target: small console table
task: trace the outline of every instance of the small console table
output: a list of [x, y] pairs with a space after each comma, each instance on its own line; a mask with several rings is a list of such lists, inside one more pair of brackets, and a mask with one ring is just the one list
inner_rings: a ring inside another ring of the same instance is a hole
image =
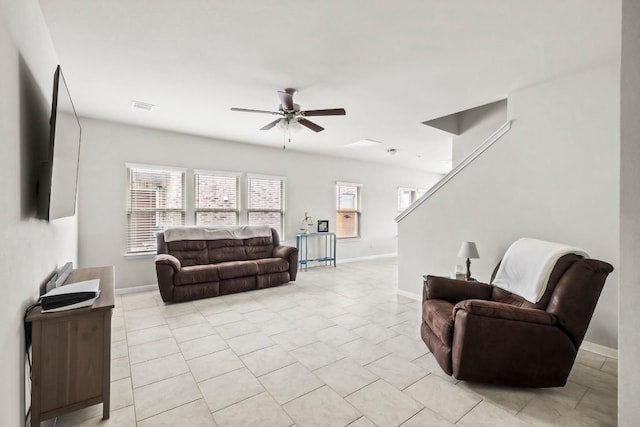
[[[296, 247], [299, 252], [299, 264], [305, 266], [305, 271], [307, 271], [308, 264], [312, 262], [318, 262], [333, 263], [333, 266], [336, 267], [336, 237], [335, 233], [327, 232], [315, 232], [311, 233], [302, 233], [296, 234]], [[308, 254], [309, 252], [308, 247], [309, 239], [320, 239], [324, 247], [324, 256], [310, 259]]]
[[41, 313], [41, 307], [36, 307], [28, 313], [26, 320], [32, 323], [32, 353], [33, 357], [31, 403], [31, 427], [40, 427], [40, 421], [61, 415], [99, 403], [103, 403], [103, 419], [109, 419], [110, 401], [111, 318], [114, 305], [114, 267], [104, 267], [74, 269], [65, 284], [100, 278], [100, 294], [92, 306], [64, 311]]

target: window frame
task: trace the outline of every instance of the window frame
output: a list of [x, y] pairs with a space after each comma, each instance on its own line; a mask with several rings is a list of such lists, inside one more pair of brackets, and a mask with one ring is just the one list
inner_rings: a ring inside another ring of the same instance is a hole
[[[283, 176], [248, 173], [246, 176], [246, 187], [245, 185], [246, 193], [246, 213], [245, 217], [247, 225], [251, 225], [250, 218], [250, 214], [253, 212], [263, 212], [267, 213], [272, 212], [276, 212], [280, 213], [280, 229], [278, 232], [281, 242], [285, 240], [285, 218], [286, 212], [285, 207], [286, 185], [286, 177]], [[251, 193], [250, 188], [252, 179], [261, 180], [267, 180], [280, 181], [280, 209], [251, 209]]]
[[[236, 216], [235, 225], [240, 225], [241, 211], [241, 193], [240, 180], [242, 173], [238, 172], [205, 170], [197, 169], [193, 169], [193, 207], [194, 205], [193, 220], [195, 225], [203, 225], [198, 223], [198, 213], [203, 212], [210, 212], [214, 213], [219, 212], [235, 212]], [[220, 177], [234, 177], [236, 181], [235, 190], [236, 192], [235, 197], [236, 203], [235, 209], [205, 208], [199, 208], [198, 203], [198, 176], [202, 175]], [[220, 225], [210, 225], [213, 226], [222, 226]], [[210, 224], [203, 224], [206, 226]]]
[[[157, 250], [155, 235], [160, 229], [155, 231], [152, 239], [150, 239], [150, 245], [138, 250], [132, 250], [131, 241], [131, 228], [132, 215], [136, 212], [156, 212], [156, 218], [158, 214], [175, 212], [181, 214], [181, 223], [175, 226], [185, 226], [187, 216], [186, 189], [186, 182], [187, 168], [183, 168], [168, 166], [129, 163], [125, 163], [126, 175], [126, 209], [127, 221], [126, 241], [125, 256], [132, 256], [154, 254]], [[135, 170], [166, 173], [177, 172], [181, 174], [180, 184], [181, 196], [181, 208], [173, 208], [135, 209], [132, 205], [132, 194], [134, 187], [133, 174]]]
[[[336, 215], [336, 239], [354, 239], [361, 238], [362, 234], [362, 188], [362, 184], [349, 182], [336, 181], [335, 185]], [[352, 213], [356, 215], [356, 235], [343, 236], [339, 234], [338, 217], [342, 213]], [[339, 202], [340, 187], [356, 187], [355, 209], [340, 209]]]

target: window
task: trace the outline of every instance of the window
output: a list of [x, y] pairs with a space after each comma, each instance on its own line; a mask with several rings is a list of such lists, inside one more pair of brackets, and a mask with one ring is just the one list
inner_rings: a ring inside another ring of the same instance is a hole
[[397, 207], [398, 213], [401, 213], [417, 200], [428, 191], [423, 189], [403, 188], [398, 188], [398, 203]]
[[284, 177], [248, 175], [248, 207], [247, 212], [249, 225], [268, 225], [277, 230], [279, 235], [284, 239]]
[[336, 215], [336, 236], [339, 238], [360, 237], [360, 216], [361, 212], [360, 203], [360, 184], [344, 183], [336, 183], [336, 204], [337, 208]]
[[128, 176], [127, 208], [128, 228], [127, 253], [151, 252], [156, 250], [156, 233], [172, 226], [185, 225], [184, 183], [185, 171], [180, 169], [128, 166], [127, 170]]
[[195, 189], [195, 222], [197, 225], [216, 226], [232, 226], [239, 224], [239, 208], [238, 197], [239, 173], [216, 172], [200, 171], [194, 171]]
[[411, 205], [415, 199], [415, 190], [406, 188], [398, 188], [398, 211], [399, 213], [403, 211]]

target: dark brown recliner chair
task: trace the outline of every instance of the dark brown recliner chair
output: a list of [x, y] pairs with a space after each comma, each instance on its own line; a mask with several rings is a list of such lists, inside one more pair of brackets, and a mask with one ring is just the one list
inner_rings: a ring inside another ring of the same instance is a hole
[[[610, 264], [592, 259], [584, 259], [571, 253], [560, 258], [553, 269], [545, 293], [537, 304], [533, 304], [516, 295], [504, 290], [484, 283], [428, 276], [424, 282], [421, 336], [443, 370], [457, 379], [513, 386], [534, 387], [557, 387], [565, 384], [590, 321], [607, 276], [614, 269]], [[495, 277], [497, 266], [491, 279]]]

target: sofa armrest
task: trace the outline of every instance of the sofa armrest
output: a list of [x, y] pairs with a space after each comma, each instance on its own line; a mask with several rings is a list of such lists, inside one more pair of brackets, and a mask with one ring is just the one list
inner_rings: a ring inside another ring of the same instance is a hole
[[296, 247], [286, 246], [275, 246], [273, 249], [272, 256], [276, 258], [281, 258], [287, 260], [288, 260], [290, 255], [293, 253], [298, 251]]
[[509, 320], [533, 323], [545, 325], [552, 325], [556, 324], [557, 320], [556, 316], [543, 310], [519, 307], [508, 304], [492, 301], [476, 300], [472, 299], [459, 302], [454, 306], [453, 313], [454, 319], [458, 311], [463, 310], [474, 315], [499, 319]]
[[181, 269], [181, 264], [179, 260], [175, 257], [173, 255], [167, 254], [160, 254], [155, 257], [155, 261], [156, 265], [162, 265], [162, 264], [171, 266], [175, 271], [180, 271]]
[[290, 281], [295, 281], [297, 276], [298, 264], [298, 250], [296, 247], [286, 246], [275, 246], [273, 249], [272, 256], [275, 258], [281, 258], [289, 262], [289, 269]]
[[174, 277], [181, 269], [181, 262], [175, 257], [168, 254], [160, 254], [155, 257], [155, 264], [159, 290], [162, 298], [164, 302], [168, 302], [173, 301], [174, 281]]
[[429, 275], [424, 282], [423, 301], [429, 299], [440, 299], [448, 301], [454, 304], [467, 299], [476, 299], [487, 300], [491, 297], [492, 291], [492, 286], [479, 282], [453, 279], [442, 277]]

